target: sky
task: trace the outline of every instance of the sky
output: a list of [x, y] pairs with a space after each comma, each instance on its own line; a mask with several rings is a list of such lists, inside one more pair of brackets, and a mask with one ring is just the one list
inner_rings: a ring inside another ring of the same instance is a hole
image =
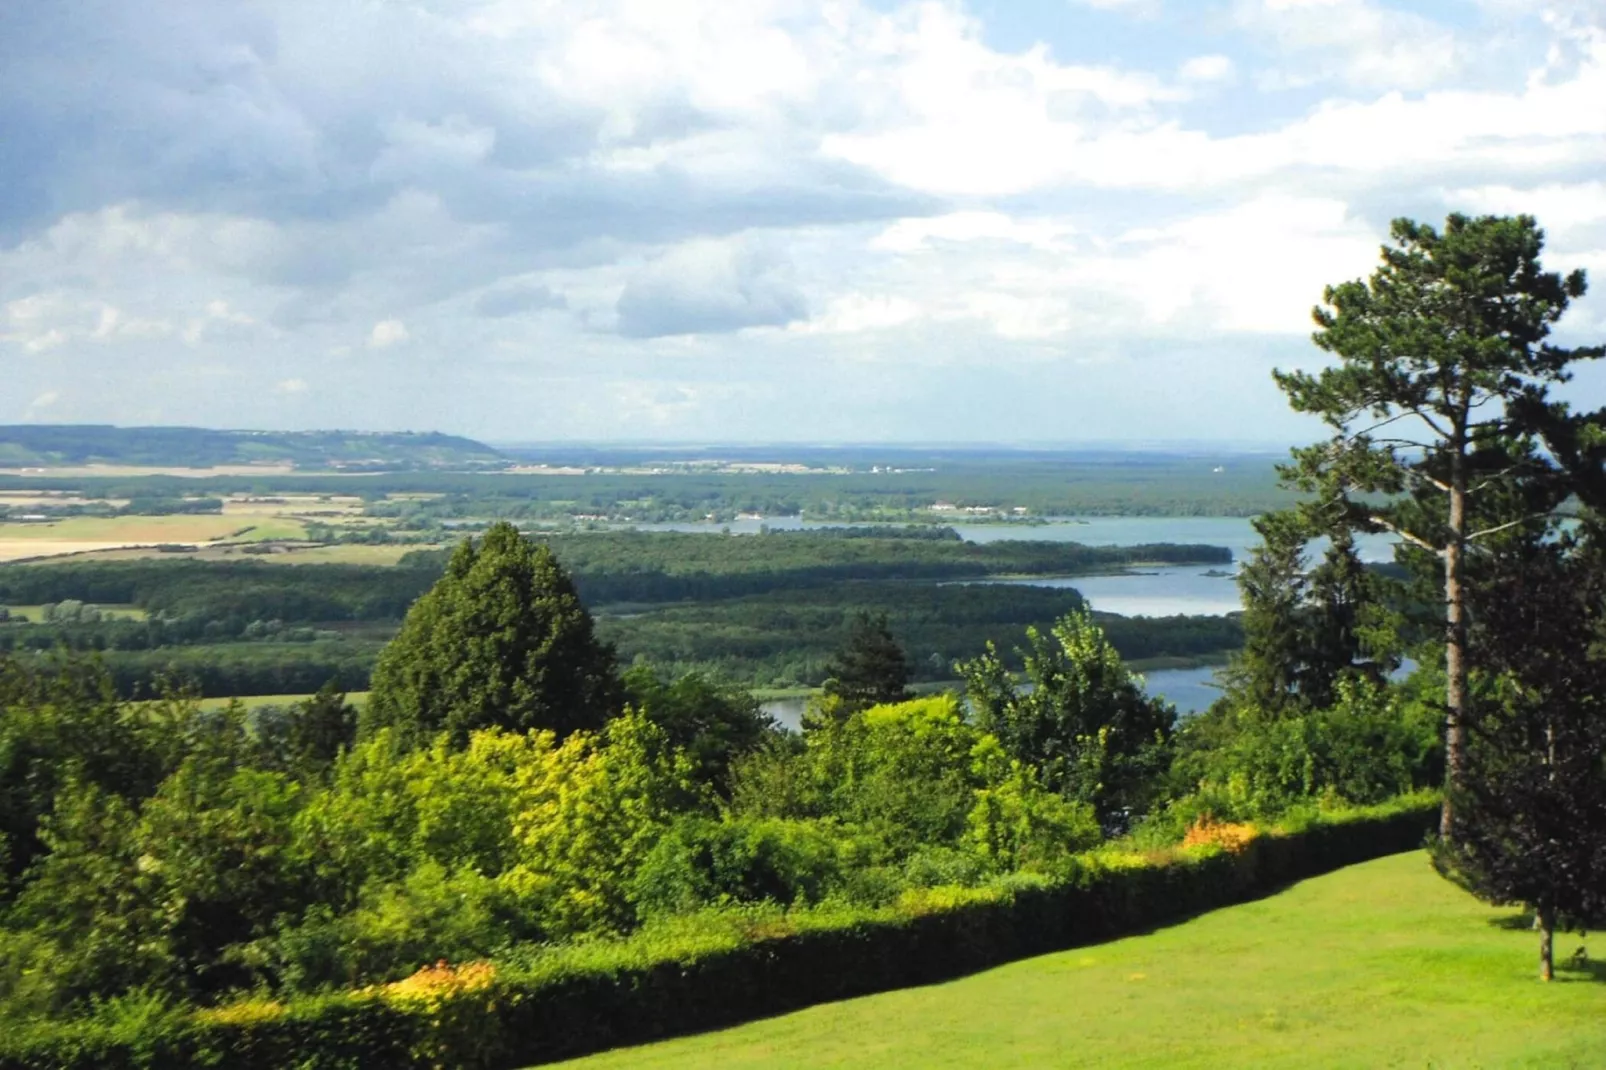
[[[1547, 233], [1546, 266], [1588, 269], [1596, 286], [1561, 322], [1560, 343], [1606, 342], [1606, 0], [815, 0], [294, 0], [68, 0], [0, 3], [0, 422], [448, 431], [495, 441], [1207, 442], [1275, 445], [1314, 439], [1320, 426], [1287, 410], [1270, 369], [1321, 366], [1309, 314], [1327, 285], [1370, 274], [1395, 216], [1440, 223], [1448, 212], [1535, 215]], [[1570, 389], [1577, 402], [1606, 404], [1606, 369], [1587, 367]]]

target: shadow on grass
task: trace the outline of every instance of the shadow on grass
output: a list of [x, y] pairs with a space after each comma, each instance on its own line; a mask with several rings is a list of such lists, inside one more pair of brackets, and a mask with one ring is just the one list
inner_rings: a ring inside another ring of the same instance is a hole
[[1486, 923], [1493, 927], [1510, 931], [1523, 931], [1532, 930], [1534, 926], [1534, 917], [1533, 912], [1524, 910], [1491, 918]]
[[[1572, 943], [1575, 934], [1559, 931], [1555, 935], [1555, 972], [1558, 980], [1585, 982], [1606, 983], [1606, 960], [1590, 959], [1585, 945]], [[1491, 918], [1486, 923], [1492, 927], [1510, 931], [1534, 931], [1534, 915], [1532, 911], [1518, 911]], [[1567, 947], [1576, 947], [1574, 951], [1567, 951]]]
[[1606, 983], [1606, 961], [1584, 958], [1575, 955], [1564, 958], [1559, 957], [1555, 965], [1557, 979], [1562, 980], [1599, 983]]

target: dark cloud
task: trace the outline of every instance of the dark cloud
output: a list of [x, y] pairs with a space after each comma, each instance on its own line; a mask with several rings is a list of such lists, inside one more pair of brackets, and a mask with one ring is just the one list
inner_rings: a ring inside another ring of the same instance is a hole
[[[851, 166], [820, 162], [811, 135], [765, 147], [796, 165], [713, 181], [667, 165], [644, 170], [613, 170], [598, 162], [599, 151], [648, 147], [728, 127], [676, 92], [636, 108], [627, 133], [604, 136], [605, 113], [556, 94], [536, 76], [543, 50], [557, 47], [537, 21], [509, 41], [463, 32], [466, 9], [456, 5], [280, 5], [251, 0], [76, 1], [58, 4], [0, 4], [0, 140], [8, 160], [0, 194], [0, 245], [13, 245], [67, 214], [135, 200], [154, 210], [240, 214], [284, 224], [337, 225], [371, 216], [404, 191], [426, 192], [458, 220], [490, 226], [482, 239], [538, 263], [561, 249], [602, 240], [655, 244], [758, 227], [873, 220], [920, 213], [933, 206]], [[359, 269], [360, 264], [321, 265], [294, 255], [277, 269], [279, 284], [330, 287]]]
[[715, 243], [702, 243], [668, 254], [632, 278], [624, 288], [617, 302], [617, 333], [629, 337], [642, 338], [699, 333], [723, 333], [756, 326], [779, 326], [808, 317], [807, 300], [790, 278], [790, 265], [773, 254]]

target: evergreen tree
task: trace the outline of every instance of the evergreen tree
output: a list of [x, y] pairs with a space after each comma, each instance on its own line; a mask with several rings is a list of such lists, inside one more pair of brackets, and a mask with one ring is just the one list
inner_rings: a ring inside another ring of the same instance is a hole
[[[1319, 374], [1274, 373], [1294, 409], [1319, 415], [1334, 431], [1332, 439], [1297, 451], [1286, 477], [1341, 509], [1346, 523], [1367, 530], [1389, 530], [1430, 555], [1441, 572], [1446, 679], [1447, 794], [1440, 830], [1451, 836], [1454, 792], [1462, 772], [1468, 696], [1466, 560], [1472, 549], [1487, 536], [1545, 513], [1569, 493], [1557, 464], [1528, 447], [1533, 436], [1567, 424], [1564, 407], [1548, 401], [1548, 388], [1569, 378], [1569, 364], [1603, 351], [1561, 349], [1545, 342], [1551, 327], [1586, 287], [1582, 270], [1564, 277], [1540, 268], [1543, 234], [1530, 216], [1470, 218], [1451, 214], [1443, 231], [1404, 218], [1395, 221], [1379, 268], [1368, 281], [1351, 281], [1325, 290], [1314, 341], [1339, 361]], [[1529, 515], [1480, 521], [1477, 499], [1492, 480], [1515, 480], [1548, 492]], [[1378, 506], [1376, 494], [1403, 501]]]
[[905, 701], [912, 696], [907, 687], [911, 674], [906, 655], [892, 634], [886, 614], [861, 611], [853, 616], [846, 643], [826, 669], [828, 678], [824, 686], [825, 694], [836, 701], [836, 709], [844, 715], [877, 705]]
[[529, 541], [505, 521], [491, 526], [478, 544], [467, 539], [453, 554], [441, 579], [411, 607], [396, 638], [385, 648], [376, 664], [363, 729], [394, 725], [406, 739], [416, 742], [444, 729], [459, 746], [475, 728], [501, 727], [519, 731], [548, 728], [563, 737], [576, 730], [598, 728], [621, 708], [622, 697], [612, 648], [595, 638], [592, 619], [578, 598], [573, 582], [546, 546]]
[[1527, 544], [1503, 556], [1504, 571], [1474, 592], [1475, 626], [1468, 634], [1484, 680], [1478, 691], [1479, 715], [1472, 727], [1463, 779], [1456, 787], [1456, 840], [1440, 842], [1436, 863], [1483, 898], [1498, 903], [1523, 903], [1533, 910], [1540, 937], [1540, 977], [1549, 981], [1553, 973], [1553, 935], [1558, 926], [1606, 922], [1606, 651], [1606, 562], [1593, 546], [1571, 541]]
[[1380, 683], [1398, 662], [1386, 649], [1393, 632], [1384, 606], [1380, 581], [1359, 558], [1352, 532], [1342, 527], [1328, 533], [1329, 544], [1317, 566], [1308, 570], [1305, 548], [1320, 528], [1307, 510], [1265, 514], [1252, 522], [1262, 539], [1240, 571], [1238, 581], [1243, 601], [1244, 646], [1223, 674], [1228, 704], [1273, 718], [1332, 705], [1341, 678], [1359, 675]]
[[1277, 717], [1295, 706], [1297, 681], [1303, 659], [1302, 624], [1306, 586], [1304, 548], [1309, 538], [1295, 513], [1281, 512], [1262, 515], [1251, 521], [1261, 540], [1240, 569], [1237, 579], [1243, 606], [1244, 645], [1223, 674], [1226, 685], [1226, 698], [1233, 707], [1256, 709], [1266, 716]]

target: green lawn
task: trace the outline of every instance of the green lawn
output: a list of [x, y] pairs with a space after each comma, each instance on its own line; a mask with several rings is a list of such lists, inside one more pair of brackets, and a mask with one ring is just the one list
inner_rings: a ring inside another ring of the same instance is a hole
[[[1395, 856], [1301, 883], [1274, 897], [1221, 911], [1151, 934], [1019, 962], [958, 981], [825, 1005], [715, 1033], [605, 1054], [563, 1065], [590, 1068], [681, 1068], [1102, 1067], [1606, 1067], [1606, 969], [1564, 968], [1548, 987], [1535, 980], [1537, 940], [1509, 910], [1486, 908], [1434, 874], [1421, 852]], [[1577, 936], [1560, 936], [1556, 946], [1565, 957], [1583, 942]]]

